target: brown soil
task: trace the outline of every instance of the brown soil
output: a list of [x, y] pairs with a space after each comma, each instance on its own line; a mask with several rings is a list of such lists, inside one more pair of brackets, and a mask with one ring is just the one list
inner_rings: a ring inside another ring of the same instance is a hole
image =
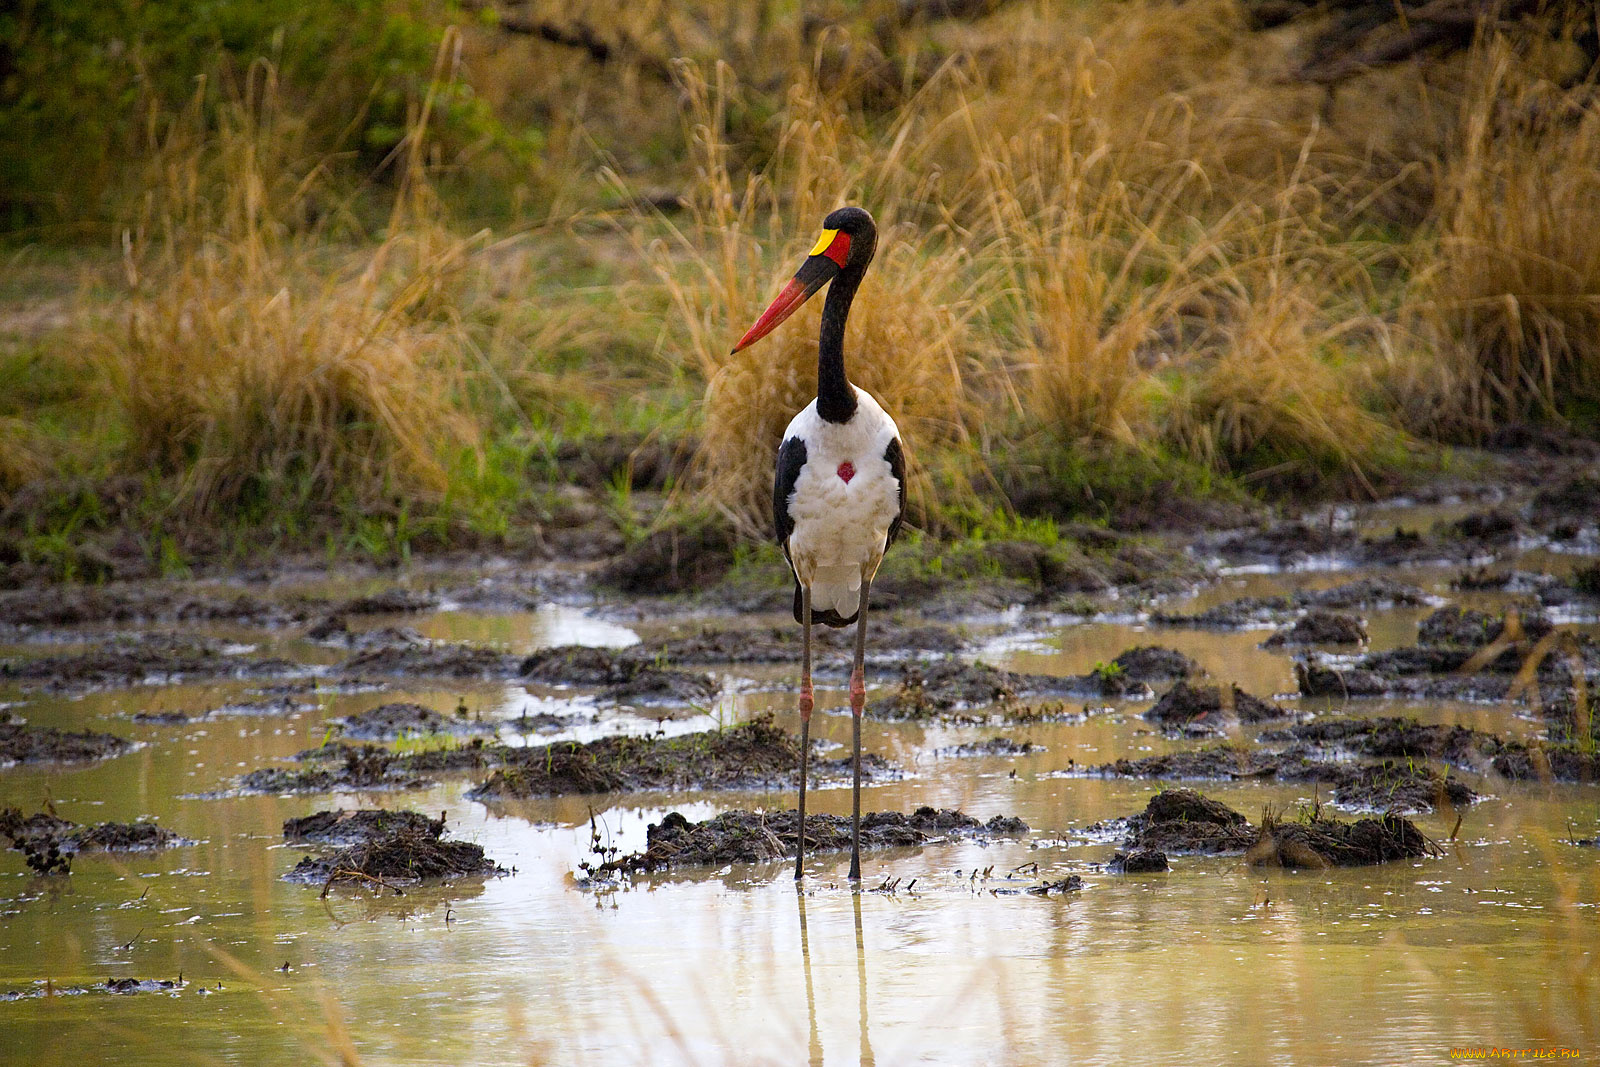
[[364, 673], [453, 678], [470, 678], [513, 677], [520, 657], [493, 649], [453, 644], [416, 645], [403, 643], [380, 647], [359, 653], [342, 663], [337, 670], [346, 675], [359, 675]]
[[1148, 683], [1164, 682], [1190, 678], [1199, 674], [1201, 670], [1193, 659], [1177, 650], [1161, 646], [1137, 646], [1121, 653], [1112, 660], [1112, 665], [1128, 681]]
[[715, 698], [721, 687], [708, 675], [657, 665], [652, 659], [631, 650], [621, 651], [583, 646], [560, 646], [540, 650], [520, 661], [517, 673], [526, 680], [556, 685], [596, 686], [603, 699], [622, 702], [704, 703]]
[[1219, 686], [1196, 686], [1180, 680], [1159, 699], [1153, 707], [1144, 713], [1144, 718], [1161, 726], [1164, 732], [1194, 736], [1222, 733], [1228, 726], [1240, 723], [1254, 723], [1287, 717], [1289, 713], [1280, 706], [1247, 693], [1235, 685], [1227, 693]]
[[[549, 795], [643, 790], [789, 788], [797, 782], [799, 755], [797, 740], [776, 726], [768, 714], [730, 728], [669, 737], [608, 737], [587, 743], [569, 742], [507, 751], [505, 765], [467, 795], [474, 800], [503, 800]], [[863, 754], [863, 777], [898, 776], [886, 761]], [[824, 761], [813, 758], [810, 766], [826, 778], [842, 772], [847, 761]]]
[[26, 864], [38, 874], [70, 873], [71, 858], [81, 852], [144, 852], [182, 846], [190, 843], [175, 833], [152, 822], [110, 823], [82, 826], [44, 811], [25, 817], [19, 808], [0, 809], [0, 837], [8, 840], [8, 847], [23, 851]]
[[1243, 851], [1256, 841], [1258, 834], [1244, 816], [1192, 790], [1165, 790], [1151, 798], [1144, 811], [1125, 820], [1126, 844], [1132, 849], [1149, 849], [1167, 853], [1200, 853], [1213, 854]]
[[344, 847], [368, 842], [409, 830], [426, 832], [437, 838], [444, 830], [444, 819], [435, 820], [413, 811], [390, 811], [382, 809], [353, 810], [323, 810], [308, 816], [286, 820], [283, 825], [284, 837], [290, 841], [307, 841], [318, 844]]
[[[702, 664], [799, 663], [803, 633], [797, 625], [743, 629], [706, 630], [696, 635], [643, 644], [627, 650], [627, 658], [680, 665]], [[960, 632], [947, 626], [908, 624], [889, 616], [869, 615], [867, 659], [877, 663], [902, 658], [907, 653], [955, 653], [965, 650], [971, 644]], [[813, 629], [814, 666], [819, 672], [824, 668], [847, 669], [853, 652], [854, 627], [838, 629], [816, 625]]]
[[1264, 643], [1264, 647], [1273, 648], [1312, 645], [1362, 645], [1369, 639], [1364, 623], [1358, 616], [1318, 609], [1310, 611], [1290, 626], [1276, 632]]
[[[648, 829], [646, 851], [593, 865], [591, 872], [596, 875], [679, 867], [774, 861], [795, 856], [798, 835], [798, 814], [794, 811], [770, 813], [731, 811], [701, 823], [692, 823], [676, 811]], [[962, 812], [924, 807], [911, 814], [879, 811], [862, 815], [861, 838], [863, 848], [909, 847], [952, 838], [1007, 837], [1028, 833], [1028, 827], [1018, 819], [998, 816], [983, 824]], [[851, 848], [851, 819], [827, 814], [808, 814], [806, 821], [807, 854], [844, 851]]]
[[1036, 752], [1044, 751], [1044, 746], [1028, 741], [1018, 741], [1008, 737], [998, 736], [981, 741], [935, 749], [934, 756], [942, 758], [957, 758], [1002, 756], [1006, 757], [1024, 755]]
[[600, 570], [597, 578], [600, 584], [626, 594], [652, 596], [677, 594], [706, 589], [722, 578], [733, 565], [736, 544], [733, 532], [724, 524], [710, 521], [691, 526], [675, 526], [653, 533], [630, 546]]
[[941, 718], [963, 710], [997, 704], [1007, 704], [1028, 695], [1066, 696], [1084, 699], [1114, 699], [1135, 700], [1148, 698], [1151, 690], [1141, 681], [1128, 678], [1118, 671], [1101, 671], [1079, 676], [1032, 675], [1003, 670], [981, 663], [969, 663], [953, 658], [931, 662], [913, 662], [902, 666], [900, 684], [889, 696], [869, 702], [867, 712], [871, 717], [893, 721]]
[[1432, 758], [1467, 768], [1479, 767], [1505, 744], [1495, 735], [1458, 725], [1422, 724], [1415, 719], [1398, 717], [1352, 718], [1327, 716], [1263, 734], [1260, 739], [1265, 742], [1302, 742], [1344, 754], [1393, 759]]
[[60, 762], [79, 762], [103, 759], [123, 754], [134, 747], [133, 742], [113, 735], [95, 731], [68, 732], [52, 727], [31, 726], [18, 723], [0, 723], [0, 767], [15, 763]]
[[1364, 578], [1324, 590], [1310, 591], [1300, 590], [1278, 597], [1247, 597], [1237, 599], [1196, 614], [1153, 613], [1152, 620], [1163, 625], [1226, 629], [1245, 628], [1286, 620], [1301, 611], [1315, 609], [1338, 611], [1367, 608], [1376, 609], [1398, 606], [1417, 606], [1427, 603], [1426, 595], [1417, 587], [1384, 578]]
[[1120, 851], [1116, 852], [1106, 867], [1110, 872], [1127, 874], [1164, 872], [1170, 870], [1168, 858], [1164, 852], [1148, 848], [1136, 848], [1126, 852]]
[[358, 714], [334, 720], [341, 728], [344, 736], [357, 740], [393, 740], [408, 736], [434, 734], [466, 735], [495, 733], [495, 725], [458, 716], [448, 717], [430, 708], [414, 703], [401, 702], [385, 704]]
[[293, 674], [302, 669], [283, 660], [260, 660], [234, 654], [225, 642], [195, 635], [154, 633], [134, 638], [117, 638], [107, 644], [81, 652], [39, 657], [17, 657], [0, 660], [0, 676], [51, 689], [65, 690], [171, 682], [215, 677]]
[[1246, 852], [1246, 859], [1251, 865], [1320, 869], [1342, 866], [1370, 865], [1400, 859], [1443, 855], [1442, 851], [1407, 819], [1398, 815], [1387, 815], [1346, 823], [1324, 817], [1315, 808], [1308, 820], [1287, 822], [1269, 815], [1265, 818], [1259, 840]]
[[467, 842], [442, 840], [443, 820], [392, 818], [386, 832], [369, 834], [362, 840], [329, 855], [305, 856], [287, 876], [285, 880], [323, 885], [325, 891], [334, 884], [345, 881], [390, 888], [423, 881], [508, 873], [486, 857], [482, 846]]
[[[1480, 611], [1449, 605], [1435, 612], [1422, 621], [1419, 628], [1418, 642], [1420, 646], [1436, 646], [1478, 649], [1502, 637], [1507, 624], [1506, 614], [1493, 615]], [[1509, 639], [1521, 641], [1539, 639], [1554, 629], [1549, 620], [1541, 615], [1513, 615], [1511, 624], [1513, 629]]]

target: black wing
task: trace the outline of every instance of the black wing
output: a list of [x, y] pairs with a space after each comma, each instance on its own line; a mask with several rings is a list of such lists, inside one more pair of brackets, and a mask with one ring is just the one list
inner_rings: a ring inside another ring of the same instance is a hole
[[792, 437], [783, 443], [778, 456], [774, 486], [773, 507], [774, 524], [777, 539], [787, 555], [787, 542], [794, 529], [794, 523], [789, 511], [789, 500], [793, 493], [800, 472], [807, 460], [807, 449], [804, 441], [797, 437]]
[[906, 487], [905, 478], [905, 460], [901, 442], [897, 436], [887, 446], [884, 457], [890, 467], [892, 475], [898, 487], [898, 509], [889, 529], [886, 542], [886, 547], [894, 542], [900, 530], [904, 516]]

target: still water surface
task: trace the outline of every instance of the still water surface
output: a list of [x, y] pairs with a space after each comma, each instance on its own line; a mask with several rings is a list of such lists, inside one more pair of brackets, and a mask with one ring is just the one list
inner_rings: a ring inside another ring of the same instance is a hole
[[[591, 807], [602, 836], [629, 851], [643, 847], [646, 826], [675, 809], [696, 820], [732, 807], [792, 808], [790, 793], [719, 793], [551, 799], [492, 809], [463, 799], [468, 780], [403, 794], [280, 797], [210, 796], [241, 774], [323, 741], [327, 719], [402, 698], [504, 718], [530, 710], [593, 711], [569, 693], [473, 683], [305, 698], [310, 708], [281, 716], [225, 716], [179, 727], [132, 723], [138, 710], [201, 710], [249, 697], [250, 682], [105, 691], [80, 697], [0, 692], [32, 724], [109, 730], [144, 742], [136, 752], [90, 767], [0, 770], [0, 806], [53, 804], [80, 823], [153, 817], [197, 843], [152, 857], [79, 857], [70, 879], [34, 879], [16, 852], [0, 852], [0, 992], [53, 992], [117, 977], [185, 979], [176, 993], [27, 996], [0, 1004], [0, 1064], [40, 1064], [924, 1063], [1445, 1063], [1460, 1046], [1579, 1050], [1584, 1060], [1600, 1055], [1600, 851], [1568, 843], [1600, 829], [1597, 788], [1469, 780], [1491, 797], [1468, 811], [1457, 838], [1439, 816], [1417, 821], [1446, 847], [1441, 859], [1314, 873], [1247, 869], [1235, 858], [1177, 858], [1170, 874], [1118, 877], [1095, 869], [1113, 848], [1082, 831], [1095, 821], [1140, 810], [1156, 784], [1059, 775], [1063, 767], [1167, 750], [1129, 705], [1069, 723], [1004, 730], [1047, 749], [1019, 758], [939, 759], [934, 749], [999, 733], [995, 728], [866, 724], [866, 746], [908, 769], [906, 780], [866, 788], [866, 810], [956, 807], [980, 818], [1015, 813], [1034, 829], [1025, 840], [867, 853], [862, 893], [843, 879], [847, 857], [814, 857], [803, 894], [782, 864], [658, 874], [599, 891], [578, 886], [573, 873], [589, 851]], [[303, 853], [282, 843], [282, 820], [326, 808], [384, 805], [447, 813], [452, 835], [478, 842], [514, 876], [379, 897], [347, 889], [330, 897], [281, 879]], [[1163, 643], [1193, 655], [1214, 678], [1265, 696], [1294, 690], [1290, 659], [1258, 648], [1266, 633], [1165, 630], [1127, 621], [996, 628], [988, 659], [1028, 671], [1080, 673], [1136, 643]], [[649, 627], [553, 606], [513, 614], [452, 610], [394, 620], [431, 636], [523, 650], [557, 643], [628, 644]], [[794, 728], [788, 669], [742, 669], [717, 707], [676, 715], [669, 729], [702, 728], [769, 709]], [[1539, 732], [1525, 708], [1371, 702], [1352, 714], [1409, 714], [1517, 735]], [[1242, 575], [1173, 609], [1349, 579], [1348, 574]], [[1309, 786], [1205, 782], [1204, 791], [1256, 819], [1264, 807], [1310, 799]], [[656, 713], [604, 709], [599, 722], [529, 741], [657, 729]], [[1413, 642], [1422, 608], [1368, 614], [1375, 648]], [[850, 735], [842, 687], [833, 687], [812, 730], [843, 746]], [[230, 634], [310, 663], [338, 659], [292, 635]], [[1018, 891], [1072, 872], [1085, 876], [1083, 892], [1040, 897]], [[815, 792], [811, 810], [849, 814], [847, 788]], [[1445, 595], [1449, 573], [1416, 569], [1401, 576]], [[898, 893], [869, 891], [897, 877]]]

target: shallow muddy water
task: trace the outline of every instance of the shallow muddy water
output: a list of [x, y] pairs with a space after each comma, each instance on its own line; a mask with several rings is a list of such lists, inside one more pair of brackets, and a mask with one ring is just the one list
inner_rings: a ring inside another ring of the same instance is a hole
[[[526, 741], [702, 729], [772, 709], [793, 730], [792, 666], [715, 667], [724, 695], [708, 707], [610, 706], [578, 691], [492, 681], [381, 680], [384, 690], [303, 689], [270, 713], [239, 707], [279, 680], [260, 678], [56, 693], [0, 685], [0, 702], [31, 725], [108, 731], [140, 742], [135, 751], [91, 765], [0, 768], [0, 807], [53, 808], [78, 823], [151, 817], [195, 843], [155, 855], [78, 856], [69, 877], [34, 877], [17, 851], [0, 851], [0, 1063], [28, 1064], [311, 1063], [657, 1063], [1443, 1063], [1461, 1046], [1600, 1052], [1600, 849], [1570, 843], [1600, 834], [1600, 786], [1513, 782], [1458, 772], [1489, 798], [1454, 817], [1417, 816], [1444, 855], [1374, 867], [1315, 871], [1249, 869], [1236, 857], [1175, 856], [1170, 873], [1120, 877], [1100, 869], [1114, 845], [1087, 827], [1140, 809], [1162, 783], [1068, 775], [1069, 768], [1183, 748], [1137, 716], [1150, 702], [1090, 701], [1082, 721], [1006, 727], [866, 722], [864, 746], [904, 768], [905, 778], [864, 788], [865, 811], [955, 807], [979, 818], [1016, 814], [1033, 829], [1021, 839], [864, 853], [862, 892], [849, 888], [846, 855], [812, 856], [803, 893], [786, 863], [680, 870], [586, 887], [575, 876], [597, 832], [627, 852], [644, 848], [646, 826], [676, 809], [694, 821], [733, 808], [792, 808], [789, 790], [559, 797], [486, 806], [464, 798], [475, 777], [408, 791], [282, 796], [236, 795], [235, 779], [328, 739], [330, 719], [401, 699], [494, 721], [542, 711], [571, 719]], [[383, 806], [447, 815], [450, 835], [478, 843], [513, 874], [385, 895], [284, 882], [304, 850], [283, 842], [282, 821], [327, 808]], [[980, 659], [1030, 673], [1082, 674], [1134, 644], [1164, 644], [1194, 657], [1213, 681], [1323, 712], [1328, 700], [1298, 700], [1290, 652], [1260, 648], [1270, 631], [1155, 627], [1132, 613], [1088, 623], [1026, 617], [972, 622]], [[613, 647], [701, 626], [695, 617], [631, 623], [596, 606], [485, 613], [446, 603], [436, 612], [350, 620], [352, 630], [392, 625], [518, 653], [569, 642]], [[1362, 700], [1347, 706], [1348, 715], [1405, 714], [1524, 738], [1543, 726], [1519, 705]], [[1353, 572], [1238, 573], [1161, 608], [1190, 613], [1237, 597], [1332, 586]], [[347, 656], [284, 629], [175, 624], [310, 666]], [[1313, 787], [1269, 781], [1189, 783], [1256, 820], [1264, 807], [1312, 799]], [[1382, 572], [1466, 606], [1503, 607], [1506, 594], [1450, 592], [1457, 565]], [[1426, 606], [1364, 611], [1375, 650], [1412, 643]], [[843, 747], [851, 734], [841, 678], [822, 678], [814, 734]], [[1045, 746], [1020, 757], [952, 758], [936, 750], [1001, 734]], [[71, 647], [74, 633], [0, 635], [0, 655], [44, 656]], [[179, 980], [174, 989], [114, 995], [106, 979]], [[848, 788], [814, 791], [810, 810], [848, 815]], [[134, 722], [137, 712], [201, 712], [234, 707], [189, 723]], [[1080, 873], [1083, 890], [1037, 896], [1026, 888]], [[119, 625], [76, 631], [82, 641], [139, 628]], [[899, 672], [872, 671], [879, 696]]]

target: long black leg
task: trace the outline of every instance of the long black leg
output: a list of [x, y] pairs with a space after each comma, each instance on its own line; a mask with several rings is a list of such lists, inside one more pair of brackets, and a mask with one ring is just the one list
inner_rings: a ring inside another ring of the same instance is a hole
[[798, 836], [795, 881], [802, 881], [806, 842], [805, 825], [807, 772], [809, 757], [809, 729], [814, 703], [812, 680], [812, 653], [811, 649], [812, 615], [811, 589], [809, 585], [802, 585], [802, 617], [803, 635], [802, 674], [799, 701], [801, 724], [798, 811]]
[[850, 681], [850, 699], [852, 714], [853, 765], [853, 797], [852, 852], [849, 878], [856, 881], [860, 880], [860, 847], [861, 725], [865, 701], [864, 671], [865, 627], [871, 579], [864, 574], [861, 587], [853, 665]]

